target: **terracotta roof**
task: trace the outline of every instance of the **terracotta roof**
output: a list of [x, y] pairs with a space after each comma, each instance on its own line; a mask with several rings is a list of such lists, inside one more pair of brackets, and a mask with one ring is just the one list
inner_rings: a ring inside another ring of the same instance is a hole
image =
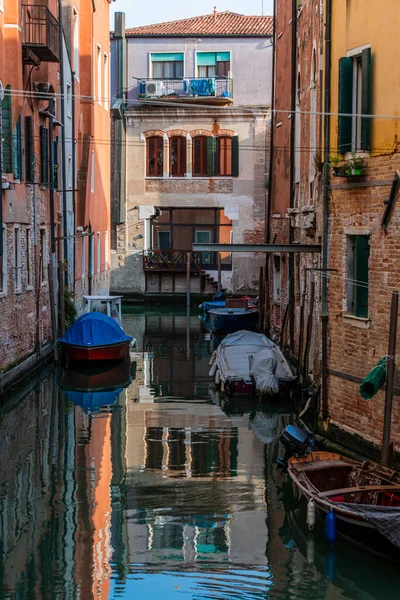
[[148, 36], [152, 37], [157, 36], [171, 37], [192, 36], [210, 36], [214, 37], [225, 36], [249, 36], [264, 37], [273, 35], [273, 17], [269, 16], [249, 16], [225, 11], [186, 19], [132, 28], [126, 30], [126, 35], [134, 37], [139, 36]]

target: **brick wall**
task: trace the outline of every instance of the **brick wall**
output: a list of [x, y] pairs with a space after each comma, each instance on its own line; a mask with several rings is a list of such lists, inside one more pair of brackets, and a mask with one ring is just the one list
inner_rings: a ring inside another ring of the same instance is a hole
[[[381, 227], [381, 221], [385, 206], [382, 202], [389, 197], [390, 183], [396, 170], [400, 168], [400, 154], [394, 154], [369, 158], [366, 182], [371, 187], [360, 187], [346, 179], [332, 178], [330, 210], [330, 268], [337, 270], [329, 276], [328, 294], [329, 318], [329, 369], [363, 378], [387, 352], [391, 293], [400, 287], [400, 206], [397, 202], [386, 234]], [[359, 385], [331, 375], [329, 381], [329, 408], [332, 420], [339, 425], [359, 432], [377, 442], [381, 442], [383, 421], [384, 392], [380, 393], [369, 402], [360, 399]], [[368, 320], [346, 316], [347, 278], [347, 234], [358, 234], [370, 235], [369, 284], [369, 303]], [[400, 449], [400, 403], [394, 400], [392, 438]], [[400, 328], [397, 342], [400, 353]]]

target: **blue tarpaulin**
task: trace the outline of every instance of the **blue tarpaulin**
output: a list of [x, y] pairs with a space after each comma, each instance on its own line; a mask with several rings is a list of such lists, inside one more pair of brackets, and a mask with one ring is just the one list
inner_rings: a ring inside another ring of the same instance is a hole
[[65, 391], [64, 392], [66, 399], [72, 402], [77, 406], [87, 409], [94, 410], [98, 409], [102, 406], [111, 405], [118, 399], [120, 394], [124, 390], [122, 388], [107, 391], [91, 392], [87, 392], [71, 390]]
[[132, 340], [132, 337], [126, 335], [119, 325], [111, 318], [104, 313], [92, 312], [80, 317], [65, 334], [64, 336], [59, 339], [60, 342], [72, 345], [90, 347], [109, 345]]

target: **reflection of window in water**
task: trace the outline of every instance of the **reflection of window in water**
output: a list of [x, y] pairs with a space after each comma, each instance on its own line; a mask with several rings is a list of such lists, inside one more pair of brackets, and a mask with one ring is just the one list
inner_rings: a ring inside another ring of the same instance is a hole
[[184, 544], [183, 529], [183, 525], [171, 523], [164, 523], [162, 524], [155, 524], [152, 529], [152, 542], [151, 546], [152, 550], [173, 549], [181, 550]]
[[171, 470], [180, 470], [184, 469], [185, 463], [185, 430], [181, 429], [177, 429], [171, 428], [168, 433], [168, 468]]
[[226, 537], [226, 532], [224, 527], [210, 527], [212, 528], [202, 529], [198, 528], [196, 534], [196, 554], [227, 553], [229, 549], [228, 543]]
[[146, 454], [146, 459], [145, 464], [146, 468], [151, 469], [162, 469], [163, 451], [162, 437], [163, 435], [163, 429], [159, 427], [147, 427], [145, 436]]
[[236, 427], [231, 430], [228, 430], [221, 433], [197, 432], [192, 432], [192, 463], [191, 468], [192, 472], [192, 476], [204, 476], [212, 473], [216, 473], [220, 476], [236, 476], [237, 472], [238, 454], [238, 431]]

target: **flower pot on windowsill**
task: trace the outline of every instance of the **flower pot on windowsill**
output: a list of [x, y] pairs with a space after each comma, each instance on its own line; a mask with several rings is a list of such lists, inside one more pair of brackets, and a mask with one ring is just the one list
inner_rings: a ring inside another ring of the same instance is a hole
[[365, 175], [365, 172], [363, 168], [356, 168], [352, 167], [348, 168], [338, 167], [334, 167], [333, 170], [333, 175], [336, 177], [360, 177]]

